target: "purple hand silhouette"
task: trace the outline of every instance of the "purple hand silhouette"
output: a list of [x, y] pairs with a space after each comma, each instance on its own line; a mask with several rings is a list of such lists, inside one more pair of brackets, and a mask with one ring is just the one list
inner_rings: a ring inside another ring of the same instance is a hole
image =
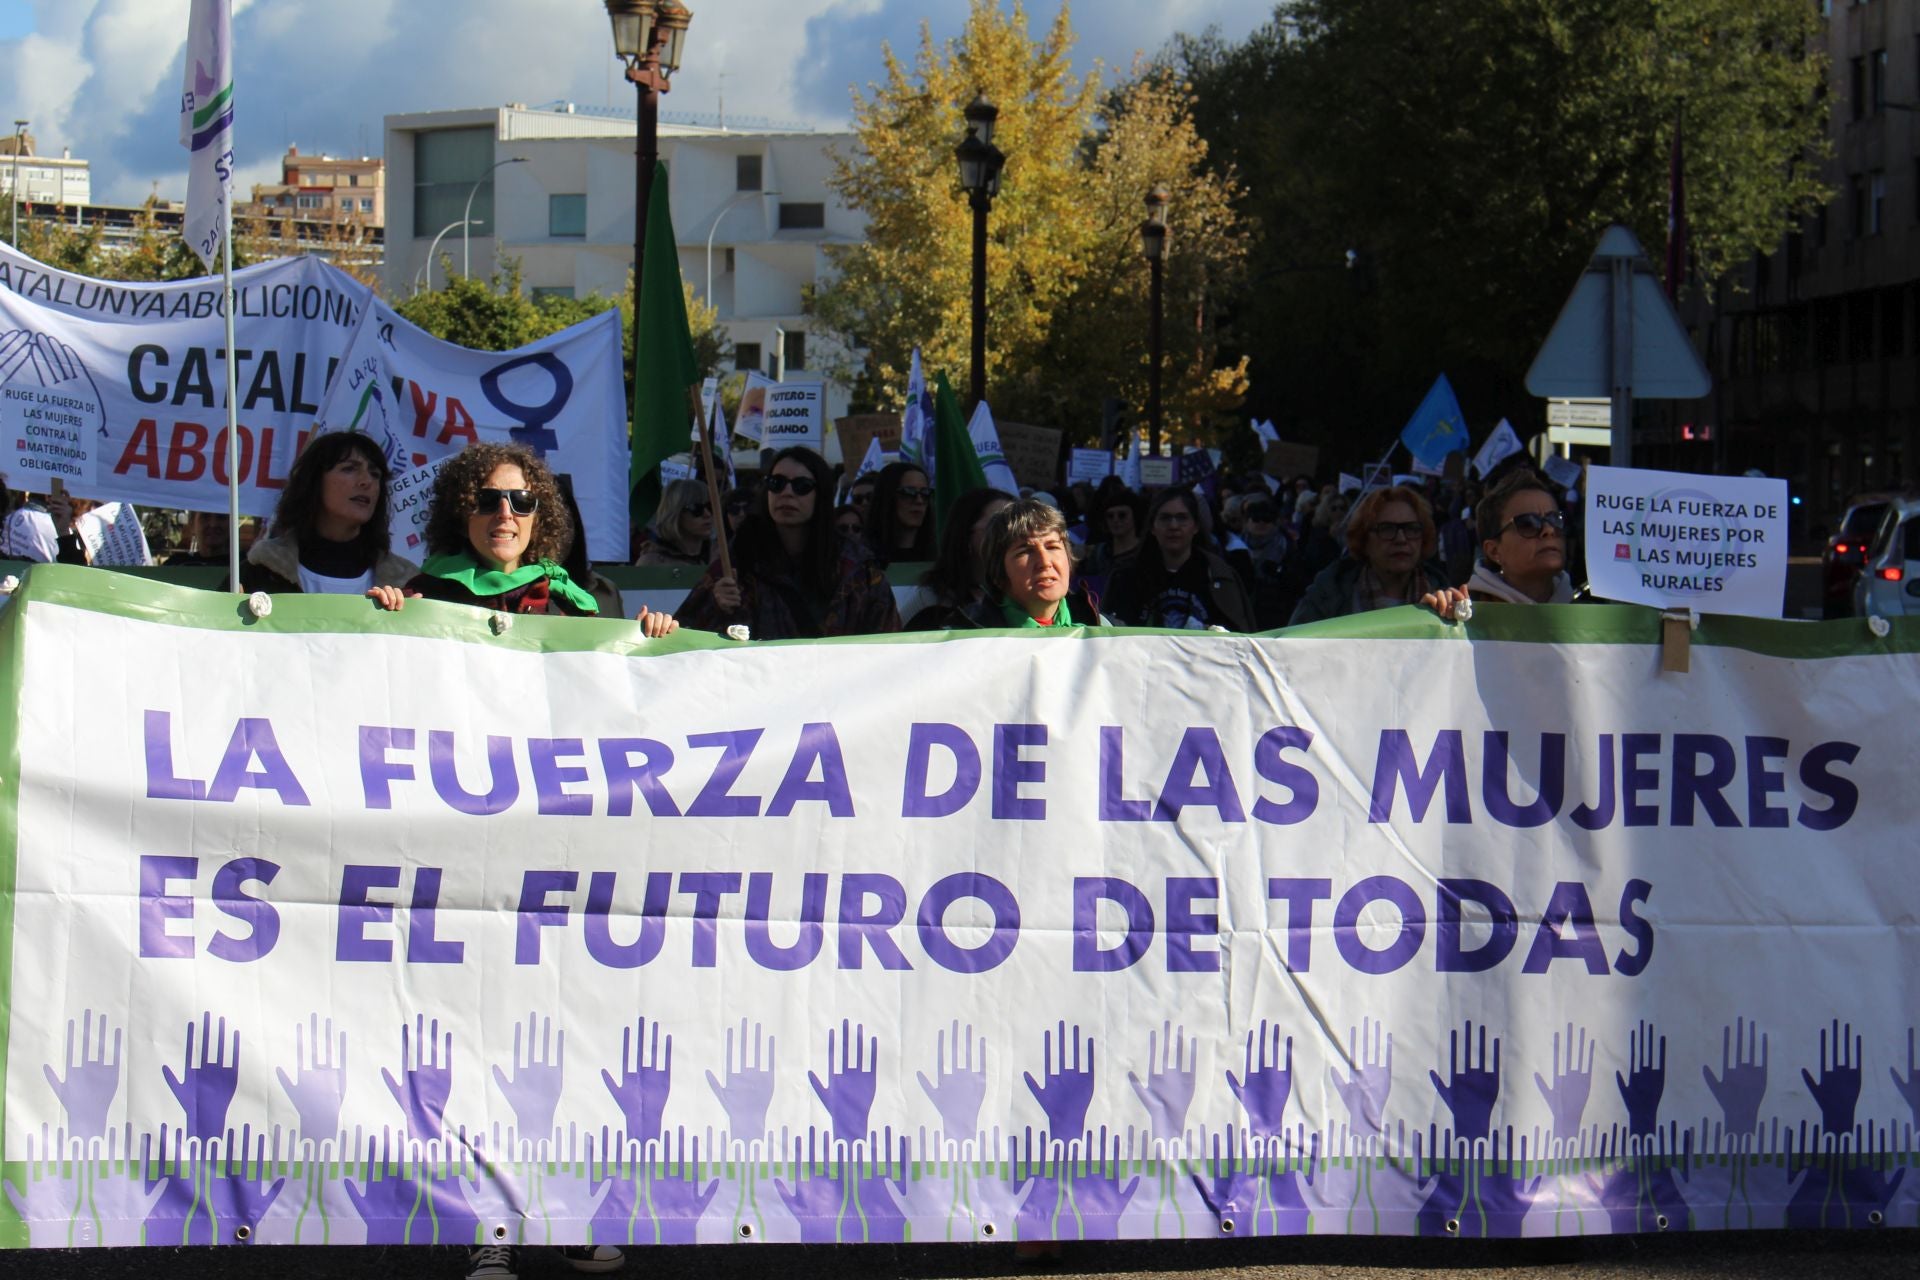
[[848, 1187], [843, 1178], [821, 1174], [797, 1180], [791, 1187], [778, 1177], [772, 1179], [778, 1194], [800, 1228], [803, 1243], [836, 1243], [840, 1241], [840, 1215], [848, 1203]]
[[639, 1018], [635, 1028], [624, 1028], [621, 1061], [622, 1073], [617, 1081], [607, 1070], [601, 1069], [602, 1080], [624, 1116], [626, 1136], [643, 1144], [659, 1139], [662, 1127], [664, 1106], [671, 1089], [673, 1036], [667, 1034], [663, 1053], [659, 1022], [654, 1022], [650, 1046], [645, 1019]]
[[1174, 1142], [1183, 1136], [1186, 1116], [1195, 1092], [1199, 1043], [1186, 1041], [1183, 1026], [1176, 1032], [1167, 1019], [1159, 1033], [1149, 1032], [1148, 1076], [1144, 1085], [1135, 1072], [1128, 1072], [1129, 1083], [1148, 1114], [1151, 1133], [1157, 1139]]
[[1910, 1109], [1912, 1123], [1920, 1129], [1920, 1065], [1916, 1065], [1915, 1040], [1915, 1031], [1910, 1027], [1907, 1034], [1907, 1077], [1903, 1082], [1896, 1068], [1890, 1067], [1889, 1072], [1895, 1088]]
[[[1043, 1032], [1043, 1068], [1044, 1086], [1028, 1072], [1023, 1072], [1025, 1082], [1047, 1117], [1050, 1134], [1059, 1141], [1079, 1137], [1084, 1132], [1087, 1112], [1093, 1094], [1095, 1075], [1094, 1041], [1091, 1036], [1086, 1038], [1083, 1057], [1080, 1028], [1076, 1025], [1069, 1043], [1066, 1026], [1063, 1020], [1058, 1024], [1059, 1070], [1054, 1069], [1054, 1033]], [[1067, 1052], [1070, 1042], [1073, 1052], [1070, 1064]]]
[[1616, 1084], [1627, 1110], [1629, 1135], [1650, 1137], [1658, 1127], [1658, 1106], [1663, 1093], [1667, 1054], [1665, 1035], [1659, 1036], [1656, 1060], [1653, 1026], [1642, 1021], [1635, 1032], [1630, 1033], [1629, 1074], [1624, 1078], [1616, 1071]]
[[[1830, 1054], [1828, 1031], [1820, 1032], [1820, 1078], [1817, 1082], [1804, 1067], [1801, 1071], [1802, 1077], [1821, 1111], [1821, 1125], [1830, 1134], [1849, 1134], [1853, 1129], [1856, 1105], [1862, 1088], [1862, 1037], [1853, 1034], [1850, 1022], [1843, 1030], [1837, 1019], [1833, 1022]], [[1851, 1057], [1847, 1051], [1851, 1040]]]
[[417, 1015], [411, 1043], [406, 1025], [401, 1026], [401, 1079], [397, 1080], [387, 1069], [382, 1068], [382, 1076], [390, 1093], [405, 1115], [410, 1136], [424, 1143], [438, 1139], [443, 1135], [445, 1110], [452, 1086], [452, 1031], [446, 1033], [443, 1047], [436, 1017], [429, 1027], [424, 1016]]
[[766, 1035], [762, 1058], [762, 1025], [754, 1023], [752, 1058], [747, 1055], [747, 1020], [743, 1018], [740, 1025], [740, 1054], [736, 1064], [733, 1029], [729, 1028], [725, 1037], [724, 1084], [709, 1069], [705, 1074], [710, 1087], [727, 1112], [731, 1137], [746, 1142], [757, 1141], [765, 1136], [767, 1130], [766, 1117], [775, 1087], [775, 1037]]
[[1759, 1125], [1759, 1110], [1767, 1088], [1769, 1056], [1768, 1038], [1759, 1032], [1758, 1023], [1749, 1029], [1740, 1017], [1732, 1027], [1723, 1027], [1722, 1073], [1716, 1078], [1708, 1066], [1702, 1066], [1703, 1079], [1722, 1110], [1725, 1129], [1730, 1133], [1752, 1134]]
[[935, 1078], [931, 1083], [924, 1072], [915, 1072], [918, 1083], [939, 1113], [943, 1132], [950, 1140], [963, 1141], [974, 1137], [986, 1086], [986, 1039], [980, 1038], [977, 1060], [973, 1025], [967, 1025], [963, 1052], [959, 1023], [955, 1019], [951, 1028], [953, 1059], [952, 1070], [947, 1069], [948, 1032], [937, 1033]]
[[1590, 1096], [1597, 1041], [1590, 1042], [1585, 1027], [1580, 1028], [1576, 1042], [1574, 1026], [1569, 1022], [1566, 1029], [1565, 1056], [1563, 1060], [1560, 1033], [1556, 1031], [1552, 1038], [1552, 1081], [1551, 1085], [1536, 1071], [1533, 1076], [1536, 1087], [1549, 1107], [1552, 1117], [1552, 1137], [1568, 1142], [1578, 1137], [1585, 1108]]
[[1256, 1136], [1272, 1136], [1281, 1133], [1292, 1086], [1292, 1037], [1285, 1037], [1284, 1062], [1282, 1056], [1282, 1027], [1277, 1023], [1272, 1024], [1269, 1045], [1269, 1022], [1263, 1018], [1257, 1032], [1250, 1030], [1247, 1035], [1243, 1078], [1236, 1078], [1230, 1070], [1226, 1076], [1230, 1088], [1247, 1113], [1249, 1132]]
[[[141, 1175], [141, 1167], [129, 1161], [124, 1170], [105, 1175], [96, 1175], [89, 1189], [89, 1195], [100, 1225], [99, 1244], [109, 1247], [135, 1246], [142, 1243], [145, 1221], [165, 1193], [157, 1184], [150, 1187]], [[143, 1135], [143, 1147], [150, 1149], [152, 1135]]]
[[[307, 1036], [296, 1022], [296, 1060], [294, 1077], [290, 1078], [283, 1068], [275, 1068], [278, 1081], [298, 1112], [300, 1136], [316, 1144], [338, 1136], [340, 1113], [346, 1088], [346, 1033], [341, 1032], [335, 1045], [331, 1019], [327, 1018], [323, 1031], [317, 1014], [311, 1014]], [[312, 1042], [311, 1062], [306, 1047], [308, 1035]]]
[[1492, 1112], [1499, 1092], [1500, 1039], [1494, 1038], [1490, 1060], [1487, 1047], [1487, 1030], [1484, 1024], [1480, 1028], [1479, 1067], [1474, 1067], [1473, 1024], [1469, 1019], [1465, 1025], [1467, 1056], [1463, 1066], [1460, 1054], [1461, 1033], [1450, 1033], [1450, 1081], [1442, 1081], [1436, 1071], [1430, 1070], [1430, 1080], [1452, 1115], [1452, 1129], [1456, 1138], [1470, 1140], [1488, 1137], [1490, 1132]]
[[65, 1111], [67, 1136], [83, 1140], [105, 1137], [108, 1111], [117, 1090], [121, 1063], [122, 1031], [115, 1028], [112, 1037], [112, 1058], [107, 1059], [107, 1018], [101, 1013], [97, 1042], [93, 1034], [93, 1011], [85, 1010], [80, 1026], [81, 1034], [78, 1057], [75, 1050], [75, 1021], [67, 1020], [64, 1080], [54, 1074], [53, 1064], [43, 1064], [44, 1077]]
[[[259, 1224], [280, 1194], [285, 1183], [284, 1176], [268, 1183], [263, 1179], [247, 1178], [244, 1173], [244, 1155], [247, 1145], [247, 1130], [243, 1130], [239, 1150], [244, 1154], [240, 1167], [223, 1161], [209, 1166], [207, 1174], [206, 1189], [209, 1210], [214, 1220], [214, 1240], [224, 1243], [237, 1240], [236, 1229], [243, 1226], [248, 1229], [248, 1242], [253, 1240]], [[262, 1163], [255, 1166], [264, 1170], [269, 1167]]]
[[367, 1244], [401, 1244], [426, 1242], [411, 1238], [410, 1227], [416, 1218], [423, 1223], [431, 1221], [424, 1200], [424, 1189], [420, 1183], [395, 1171], [382, 1171], [377, 1178], [369, 1160], [360, 1184], [350, 1178], [346, 1180], [346, 1190], [355, 1210], [367, 1227]]
[[1857, 1228], [1872, 1223], [1871, 1214], [1879, 1212], [1883, 1223], [1886, 1219], [1886, 1212], [1908, 1170], [1905, 1166], [1892, 1168], [1892, 1158], [1880, 1152], [1868, 1151], [1842, 1161], [1841, 1188], [1848, 1212], [1848, 1221], [1840, 1225]]
[[1122, 1186], [1118, 1178], [1090, 1171], [1075, 1174], [1069, 1185], [1070, 1206], [1080, 1225], [1080, 1238], [1084, 1240], [1115, 1240], [1119, 1238], [1120, 1219], [1138, 1188], [1140, 1181], [1138, 1174]]
[[543, 1020], [531, 1011], [525, 1029], [525, 1051], [523, 1056], [523, 1029], [515, 1023], [512, 1062], [515, 1073], [510, 1079], [497, 1064], [492, 1069], [493, 1079], [515, 1114], [518, 1137], [524, 1150], [539, 1151], [552, 1140], [555, 1116], [563, 1085], [564, 1061], [564, 1030], [554, 1035], [550, 1017]]
[[[1330, 1068], [1329, 1076], [1348, 1113], [1349, 1125], [1354, 1132], [1383, 1132], [1385, 1105], [1392, 1086], [1393, 1037], [1383, 1030], [1383, 1023], [1364, 1018], [1359, 1029], [1350, 1027], [1348, 1057], [1350, 1077], [1342, 1082], [1337, 1068]], [[1367, 1038], [1368, 1030], [1372, 1033], [1371, 1044]]]
[[899, 1207], [899, 1194], [905, 1183], [903, 1178], [898, 1184], [883, 1173], [875, 1173], [854, 1182], [852, 1202], [843, 1217], [843, 1230], [849, 1240], [870, 1243], [901, 1243], [905, 1241], [906, 1217]]
[[867, 1124], [877, 1085], [877, 1036], [869, 1040], [862, 1025], [849, 1029], [849, 1022], [844, 1018], [838, 1040], [838, 1056], [834, 1032], [828, 1031], [828, 1075], [825, 1083], [813, 1071], [808, 1071], [808, 1078], [816, 1095], [830, 1116], [835, 1140], [851, 1143], [867, 1138]]
[[33, 1137], [27, 1139], [27, 1158], [24, 1193], [10, 1181], [1, 1182], [7, 1199], [18, 1216], [28, 1227], [30, 1245], [35, 1248], [66, 1248], [81, 1243], [73, 1237], [74, 1221], [81, 1205], [80, 1166], [62, 1161], [51, 1151], [41, 1159]]
[[224, 1016], [215, 1027], [210, 1012], [202, 1014], [200, 1058], [196, 1063], [194, 1025], [188, 1022], [185, 1059], [181, 1076], [176, 1077], [170, 1067], [163, 1067], [164, 1078], [185, 1113], [184, 1131], [190, 1137], [208, 1139], [220, 1136], [224, 1132], [227, 1113], [238, 1086], [240, 1039], [236, 1028], [229, 1055]]
[[719, 1181], [716, 1177], [703, 1190], [696, 1176], [691, 1179], [659, 1173], [648, 1178], [642, 1212], [651, 1217], [657, 1241], [663, 1244], [691, 1244], [696, 1242], [698, 1226], [719, 1191]]
[[596, 1219], [611, 1190], [609, 1183], [603, 1181], [596, 1185], [590, 1178], [574, 1173], [572, 1165], [562, 1165], [542, 1175], [538, 1183], [539, 1216], [549, 1223], [569, 1227], [589, 1224]]

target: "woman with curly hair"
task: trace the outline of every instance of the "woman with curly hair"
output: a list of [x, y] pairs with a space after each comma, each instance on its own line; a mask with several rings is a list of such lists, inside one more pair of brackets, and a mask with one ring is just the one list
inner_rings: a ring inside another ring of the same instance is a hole
[[[405, 585], [404, 597], [421, 597], [510, 613], [594, 616], [599, 610], [593, 594], [563, 568], [575, 536], [574, 524], [553, 474], [535, 453], [521, 445], [483, 443], [471, 445], [442, 464], [434, 483], [426, 533], [429, 555], [420, 574]], [[639, 620], [650, 637], [669, 634], [677, 625], [671, 616], [642, 609]], [[403, 592], [389, 587], [375, 595], [384, 607], [401, 608]]]
[[358, 432], [332, 432], [313, 436], [298, 456], [275, 510], [270, 537], [255, 539], [241, 568], [241, 589], [246, 592], [360, 594], [397, 588], [418, 573], [418, 565], [390, 552], [389, 467], [377, 442]]
[[841, 538], [835, 527], [831, 468], [816, 451], [795, 445], [774, 455], [754, 509], [737, 532], [731, 547], [733, 576], [715, 562], [681, 607], [680, 617], [685, 626], [722, 632], [736, 623], [748, 625], [755, 640], [866, 634], [899, 631], [900, 620], [890, 585], [861, 540]]

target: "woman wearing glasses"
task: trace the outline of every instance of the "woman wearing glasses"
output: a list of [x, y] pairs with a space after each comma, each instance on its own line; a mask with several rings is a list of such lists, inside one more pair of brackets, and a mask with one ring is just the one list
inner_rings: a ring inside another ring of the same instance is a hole
[[682, 605], [679, 619], [686, 626], [722, 632], [732, 625], [746, 624], [756, 640], [898, 632], [901, 623], [890, 586], [863, 542], [838, 536], [832, 499], [832, 472], [825, 460], [811, 449], [795, 446], [777, 452], [762, 484], [762, 495], [731, 543], [734, 576], [725, 576], [716, 562]]
[[635, 563], [642, 566], [671, 565], [707, 565], [711, 559], [714, 519], [708, 490], [703, 482], [682, 478], [666, 486], [647, 539]]
[[938, 551], [931, 514], [934, 491], [925, 472], [911, 463], [897, 462], [886, 466], [878, 473], [871, 504], [865, 514], [866, 536], [875, 560], [883, 566], [897, 562], [933, 562]]
[[[426, 533], [429, 555], [420, 573], [402, 589], [380, 588], [371, 593], [386, 608], [399, 609], [407, 597], [420, 597], [510, 613], [594, 617], [599, 611], [594, 596], [563, 567], [576, 532], [554, 476], [539, 457], [521, 445], [473, 444], [444, 463], [435, 478]], [[672, 616], [642, 609], [638, 620], [649, 637], [665, 636], [678, 627]]]
[[1575, 594], [1567, 569], [1566, 517], [1553, 490], [1534, 474], [1520, 471], [1481, 501], [1475, 515], [1482, 544], [1480, 561], [1465, 588], [1474, 602], [1500, 602], [1521, 604], [1572, 603]]
[[1439, 541], [1430, 506], [1420, 494], [1402, 485], [1366, 493], [1350, 511], [1345, 532], [1346, 554], [1318, 573], [1292, 614], [1289, 626], [1420, 602], [1426, 595], [1449, 590], [1443, 569], [1434, 559]]

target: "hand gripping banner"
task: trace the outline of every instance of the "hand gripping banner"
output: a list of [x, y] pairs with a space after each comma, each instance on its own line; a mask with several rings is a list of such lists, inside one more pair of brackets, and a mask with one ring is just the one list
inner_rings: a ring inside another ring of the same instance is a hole
[[1660, 672], [1658, 614], [1630, 607], [1485, 609], [1462, 629], [1405, 609], [1266, 637], [1091, 631], [747, 646], [697, 634], [650, 642], [621, 622], [514, 619], [417, 600], [395, 615], [346, 598], [283, 598], [260, 620], [230, 597], [51, 565], [0, 616], [0, 868], [6, 929], [2, 1244], [936, 1241], [1350, 1233], [1529, 1236], [1726, 1228], [1915, 1225], [1915, 879], [1911, 872], [1911, 726], [1920, 701], [1913, 630], [1706, 619], [1687, 675]]

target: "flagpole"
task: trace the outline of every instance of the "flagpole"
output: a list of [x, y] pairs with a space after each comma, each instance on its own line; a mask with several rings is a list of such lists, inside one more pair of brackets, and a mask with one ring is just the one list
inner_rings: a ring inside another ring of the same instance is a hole
[[[715, 542], [724, 577], [734, 577], [726, 535], [726, 520], [718, 485], [712, 441], [713, 429], [711, 414], [703, 411], [698, 393], [694, 387], [688, 386], [688, 396], [700, 434], [700, 443], [715, 532]], [[717, 412], [720, 402], [720, 392], [716, 381], [713, 410]]]
[[233, 283], [233, 250], [232, 199], [230, 188], [226, 195], [224, 211], [223, 309], [225, 321], [226, 356], [225, 365], [227, 419], [227, 447], [230, 581], [235, 591], [243, 591], [240, 580], [240, 490], [237, 409], [237, 370], [235, 322], [235, 299]]

